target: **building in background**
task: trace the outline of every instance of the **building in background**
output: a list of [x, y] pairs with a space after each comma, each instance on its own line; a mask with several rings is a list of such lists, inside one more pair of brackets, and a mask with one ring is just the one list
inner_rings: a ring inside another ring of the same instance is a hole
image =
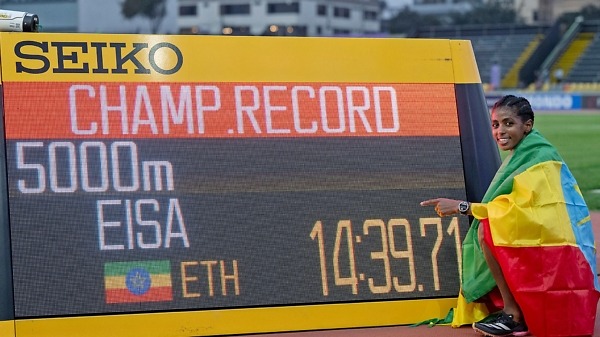
[[499, 2], [509, 6], [513, 7], [518, 16], [522, 19], [524, 23], [531, 25], [552, 25], [562, 14], [581, 11], [579, 10], [588, 5], [599, 5], [598, 0], [485, 0], [488, 2], [492, 1]]
[[538, 8], [535, 14], [536, 18], [535, 22], [543, 24], [551, 24], [563, 14], [580, 11], [584, 6], [592, 5], [599, 6], [598, 0], [538, 0]]
[[[352, 35], [371, 35], [380, 33], [381, 9], [380, 0], [167, 0], [167, 14], [161, 22], [158, 33], [165, 34], [182, 33], [186, 34], [263, 35], [319, 36]], [[151, 33], [151, 24], [147, 18], [137, 17], [130, 19], [124, 18], [121, 12], [121, 5], [124, 0], [0, 0], [0, 8], [10, 10], [30, 12], [39, 15], [42, 31], [49, 32], [131, 33]]]
[[[431, 14], [445, 16], [452, 12], [465, 13], [479, 4], [497, 2], [513, 7], [524, 23], [531, 25], [552, 25], [563, 13], [576, 12], [588, 5], [598, 6], [598, 0], [166, 0], [167, 14], [161, 22], [158, 33], [165, 34], [267, 35], [320, 36], [353, 35], [372, 35], [381, 33], [382, 21], [393, 16], [395, 12], [407, 6], [413, 11], [423, 14]], [[144, 33], [151, 33], [151, 25], [148, 19], [141, 17], [126, 19], [121, 13], [121, 5], [124, 0], [0, 0], [0, 8], [33, 13], [39, 15], [42, 31], [48, 32]]]
[[186, 34], [260, 35], [305, 36], [364, 35], [380, 34], [380, 4], [378, 0], [228, 0], [179, 0], [179, 32]]
[[444, 17], [453, 12], [463, 13], [469, 11], [475, 6], [482, 4], [497, 3], [513, 8], [524, 24], [525, 23], [531, 25], [552, 25], [563, 13], [577, 12], [587, 5], [592, 5], [599, 6], [598, 0], [409, 0], [386, 0], [388, 4], [385, 16], [390, 17], [407, 5], [411, 10], [422, 14], [438, 15]]

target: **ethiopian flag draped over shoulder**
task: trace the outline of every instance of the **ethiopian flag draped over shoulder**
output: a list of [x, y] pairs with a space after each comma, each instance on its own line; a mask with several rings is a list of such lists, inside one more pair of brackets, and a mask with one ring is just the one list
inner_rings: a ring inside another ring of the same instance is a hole
[[[538, 132], [534, 129], [503, 162], [480, 204], [472, 204], [472, 211], [475, 218], [463, 243], [463, 267], [462, 294], [467, 303], [479, 300], [496, 286], [482, 253], [477, 234], [479, 225], [484, 225], [487, 242], [500, 265], [509, 286], [522, 311], [530, 332], [538, 337], [553, 336], [580, 336], [593, 334], [600, 287], [597, 276], [594, 239], [589, 211], [573, 176], [553, 146]], [[461, 317], [470, 317], [468, 313], [459, 313]], [[453, 322], [453, 326], [470, 322]]]

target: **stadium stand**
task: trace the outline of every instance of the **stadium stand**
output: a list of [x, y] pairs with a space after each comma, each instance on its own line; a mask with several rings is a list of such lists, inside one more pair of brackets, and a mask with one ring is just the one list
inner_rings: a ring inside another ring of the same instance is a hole
[[[590, 32], [580, 32], [575, 38], [567, 47], [558, 59], [558, 61], [553, 64], [550, 74], [556, 74], [557, 70], [562, 70], [566, 74], [570, 74], [574, 65], [586, 50], [594, 38], [594, 34]], [[551, 83], [555, 84], [565, 79], [565, 77], [558, 79], [555, 75], [551, 75]]]
[[[600, 20], [585, 20], [579, 16], [573, 23], [569, 29], [565, 31], [560, 40], [539, 67], [540, 71], [543, 75], [539, 78], [535, 84], [529, 85], [529, 90], [546, 91], [600, 91]], [[558, 81], [556, 77], [556, 72], [559, 68], [563, 74], [563, 78]]]
[[[471, 40], [479, 69], [481, 78], [484, 83], [490, 83], [490, 79], [491, 67], [495, 59], [498, 60], [501, 68], [502, 85], [507, 87], [505, 79], [509, 73], [514, 73], [514, 68], [517, 60], [527, 50], [531, 50], [539, 40], [539, 37], [534, 34], [512, 34], [510, 35], [478, 36], [464, 37]], [[517, 85], [515, 81], [513, 86]]]
[[[600, 82], [600, 33], [595, 33], [591, 39], [589, 44], [578, 59], [574, 63], [572, 69], [566, 73], [565, 81], [570, 83], [587, 82]], [[589, 35], [594, 33], [585, 33]]]
[[510, 69], [504, 76], [502, 80], [502, 87], [507, 88], [514, 88], [518, 87], [519, 83], [519, 71], [541, 42], [544, 36], [543, 34], [536, 34], [533, 38], [528, 44], [524, 51], [520, 55]]
[[489, 91], [493, 88], [489, 85], [492, 64], [496, 61], [500, 63], [502, 80], [500, 89], [511, 89], [516, 88], [540, 91], [591, 91], [600, 92], [600, 20], [585, 20], [580, 17], [575, 19], [568, 29], [558, 22], [551, 26], [501, 25], [478, 25], [443, 27], [424, 27], [418, 29], [408, 37], [427, 38], [467, 39], [471, 40], [484, 90]]
[[410, 37], [429, 38], [467, 39], [471, 41], [482, 82], [485, 88], [489, 87], [492, 64], [496, 61], [500, 64], [502, 82], [502, 87], [517, 87], [519, 70], [544, 37], [544, 31], [549, 27], [543, 26], [505, 25], [488, 25], [484, 26], [430, 27], [418, 30]]

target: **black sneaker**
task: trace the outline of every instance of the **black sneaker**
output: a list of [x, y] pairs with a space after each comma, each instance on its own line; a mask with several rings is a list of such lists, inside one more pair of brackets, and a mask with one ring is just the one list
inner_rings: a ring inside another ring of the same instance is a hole
[[478, 332], [485, 336], [493, 337], [504, 336], [525, 336], [529, 335], [528, 328], [524, 322], [518, 322], [514, 321], [513, 316], [502, 312], [499, 316], [492, 320], [487, 322], [479, 322], [473, 323], [473, 329]]

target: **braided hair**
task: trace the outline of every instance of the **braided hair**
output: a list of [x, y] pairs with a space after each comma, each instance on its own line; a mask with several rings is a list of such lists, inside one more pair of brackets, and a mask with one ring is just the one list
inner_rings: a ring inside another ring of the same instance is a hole
[[508, 108], [516, 114], [524, 123], [530, 120], [534, 123], [534, 113], [531, 106], [529, 101], [523, 97], [519, 97], [512, 95], [505, 95], [496, 102], [493, 107], [493, 111], [499, 108]]

